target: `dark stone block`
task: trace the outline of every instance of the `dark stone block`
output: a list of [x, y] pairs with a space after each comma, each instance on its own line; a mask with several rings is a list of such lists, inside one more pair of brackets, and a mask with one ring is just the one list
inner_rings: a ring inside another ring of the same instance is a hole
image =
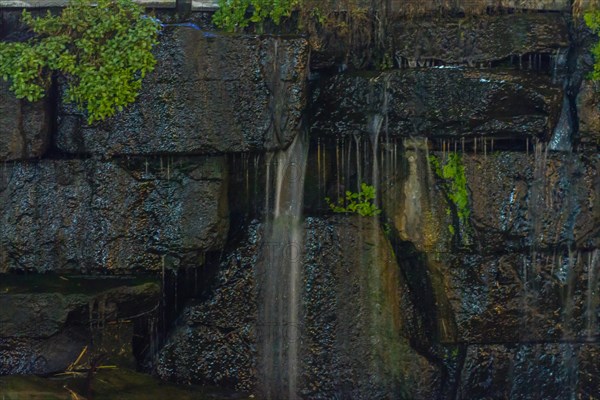
[[47, 97], [35, 103], [17, 99], [9, 89], [9, 85], [0, 78], [0, 161], [20, 160], [43, 157], [47, 149], [50, 141], [50, 121], [49, 102]]
[[323, 82], [316, 92], [314, 100], [316, 107], [312, 117], [311, 130], [314, 135], [325, 136], [351, 136], [356, 134], [374, 137], [378, 135], [382, 138], [420, 136], [431, 138], [458, 138], [487, 137], [524, 139], [530, 137], [548, 140], [560, 114], [563, 99], [561, 86], [553, 84], [549, 77], [518, 71], [484, 71], [461, 68], [429, 68], [414, 70], [404, 70], [368, 75], [337, 75]]
[[437, 63], [488, 67], [490, 63], [508, 61], [514, 55], [514, 63], [529, 64], [528, 54], [540, 54], [553, 55], [559, 49], [569, 47], [568, 29], [565, 17], [560, 14], [523, 14], [484, 16], [457, 18], [422, 18], [399, 20], [394, 24], [393, 39], [395, 50], [395, 57], [411, 64]]
[[60, 106], [56, 147], [62, 152], [74, 154], [122, 155], [149, 154], [208, 154], [249, 151], [267, 151], [286, 148], [298, 132], [306, 102], [306, 86], [308, 51], [306, 39], [219, 35], [215, 38], [207, 38], [200, 32], [190, 28], [178, 28], [164, 33], [155, 53], [158, 61], [156, 70], [145, 78], [140, 95], [135, 103], [114, 117], [88, 126], [83, 115], [70, 104]]
[[169, 157], [102, 162], [90, 160], [78, 161], [47, 161], [14, 164], [3, 170], [0, 187], [0, 271], [51, 271], [128, 273], [134, 271], [155, 271], [165, 267], [199, 266], [205, 252], [217, 250], [223, 246], [228, 230], [227, 187], [227, 168], [222, 158], [185, 158], [174, 161]]

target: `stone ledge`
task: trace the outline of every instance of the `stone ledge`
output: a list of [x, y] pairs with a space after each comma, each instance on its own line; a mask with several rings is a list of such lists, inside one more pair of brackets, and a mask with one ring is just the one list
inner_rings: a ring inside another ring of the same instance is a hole
[[[429, 138], [498, 137], [514, 139], [532, 137], [547, 139], [559, 117], [563, 98], [561, 86], [553, 83], [550, 77], [524, 71], [509, 70], [501, 71], [443, 67], [397, 70], [375, 74], [352, 74], [338, 75], [323, 82], [316, 103], [311, 128], [313, 134], [323, 137], [349, 136], [360, 134], [366, 137], [380, 132], [388, 137], [401, 137], [424, 136]], [[388, 131], [383, 130], [383, 121], [387, 118]]]
[[414, 14], [432, 12], [436, 12], [442, 9], [447, 9], [460, 10], [467, 13], [472, 12], [485, 12], [486, 8], [501, 9], [533, 10], [556, 11], [565, 11], [570, 9], [570, 2], [567, 0], [455, 0], [451, 1], [443, 0], [392, 0], [391, 5], [392, 12]]
[[[0, 8], [41, 8], [60, 7], [64, 7], [68, 4], [69, 0], [28, 0], [24, 1], [20, 0], [2, 0], [0, 3]], [[175, 0], [133, 0], [137, 3], [149, 8], [173, 8], [177, 5]]]
[[0, 161], [10, 161], [43, 157], [50, 142], [50, 105], [47, 96], [39, 101], [32, 103], [25, 100], [18, 100], [9, 89], [9, 84], [0, 79]]
[[81, 113], [69, 104], [62, 104], [59, 108], [58, 132], [55, 144], [60, 151], [71, 154], [127, 155], [164, 154], [216, 154], [251, 151], [268, 151], [286, 148], [292, 141], [298, 131], [306, 105], [308, 48], [306, 39], [230, 35], [220, 34], [215, 37], [205, 37], [202, 31], [184, 27], [165, 31], [156, 52], [158, 62], [156, 71], [146, 77], [137, 101], [116, 116], [100, 123], [88, 125]]
[[0, 272], [22, 271], [79, 273], [106, 272], [125, 274], [135, 271], [156, 271], [165, 267], [200, 266], [205, 252], [220, 250], [225, 242], [229, 226], [227, 204], [227, 166], [224, 158], [142, 157], [106, 162], [91, 160], [44, 160], [37, 162], [19, 162], [6, 166], [0, 174], [0, 253]]
[[[65, 370], [80, 354], [84, 356], [79, 366], [85, 365], [98, 354], [104, 354], [111, 364], [135, 368], [135, 351], [131, 345], [136, 329], [132, 320], [154, 318], [157, 313], [161, 290], [157, 278], [134, 279], [100, 277], [96, 278], [71, 276], [67, 278], [56, 275], [36, 275], [28, 276], [0, 275], [0, 370], [0, 374], [45, 374]], [[137, 334], [145, 334], [144, 328], [137, 327]]]
[[193, 0], [192, 3], [192, 10], [197, 11], [210, 11], [218, 9], [218, 0], [210, 0], [206, 1], [198, 0]]

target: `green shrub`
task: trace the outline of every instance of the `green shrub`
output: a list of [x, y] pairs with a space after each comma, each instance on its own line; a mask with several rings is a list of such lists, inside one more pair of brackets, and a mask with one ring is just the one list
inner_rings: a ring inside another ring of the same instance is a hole
[[[585, 12], [584, 16], [584, 20], [586, 24], [594, 33], [598, 34], [600, 31], [600, 11], [596, 10]], [[594, 57], [595, 61], [593, 70], [590, 75], [590, 78], [594, 81], [600, 80], [600, 41], [593, 46], [591, 51]]]
[[269, 20], [278, 25], [283, 17], [289, 17], [299, 4], [300, 0], [219, 0], [219, 8], [213, 16], [213, 21], [217, 27], [232, 32], [246, 27], [251, 23], [262, 24], [264, 21]]
[[[443, 186], [446, 194], [455, 207], [457, 215], [461, 223], [466, 224], [470, 216], [469, 199], [465, 171], [461, 156], [456, 153], [450, 153], [445, 161], [442, 165], [437, 157], [433, 155], [429, 157], [430, 162], [437, 176], [444, 180]], [[450, 233], [455, 234], [454, 226], [449, 226]], [[451, 213], [448, 208], [448, 213]]]
[[381, 211], [373, 202], [376, 196], [374, 187], [363, 183], [361, 185], [361, 190], [357, 193], [346, 191], [345, 195], [345, 199], [340, 198], [336, 204], [332, 202], [329, 197], [324, 198], [332, 211], [338, 213], [353, 213], [364, 217], [380, 215]]
[[35, 101], [42, 99], [49, 86], [54, 72], [61, 72], [67, 79], [66, 98], [83, 110], [87, 110], [88, 124], [114, 115], [119, 110], [135, 101], [141, 87], [142, 78], [153, 69], [156, 62], [151, 50], [156, 43], [160, 25], [156, 20], [143, 16], [141, 7], [127, 0], [72, 0], [59, 16], [48, 15], [35, 19], [28, 11], [23, 11], [22, 20], [34, 33], [35, 37], [23, 43], [0, 42], [0, 76], [11, 82], [11, 89], [17, 97]]

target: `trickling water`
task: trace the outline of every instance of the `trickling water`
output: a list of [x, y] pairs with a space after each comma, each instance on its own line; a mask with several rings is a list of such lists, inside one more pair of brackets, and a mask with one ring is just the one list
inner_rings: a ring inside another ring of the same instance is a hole
[[598, 322], [596, 317], [596, 313], [598, 297], [598, 291], [600, 275], [598, 269], [600, 263], [599, 256], [599, 250], [596, 249], [588, 255], [588, 281], [586, 305], [586, 325], [587, 337], [590, 341], [594, 340], [598, 332], [597, 331]]
[[[299, 134], [288, 149], [267, 157], [267, 188], [273, 187], [275, 194], [273, 208], [267, 208], [267, 225], [268, 239], [264, 245], [262, 260], [259, 266], [259, 306], [258, 339], [260, 363], [260, 374], [259, 378], [263, 399], [297, 399], [298, 355], [298, 343], [301, 324], [299, 317], [301, 270], [301, 254], [303, 235], [301, 224], [305, 170], [307, 155], [306, 134]], [[275, 161], [274, 188], [270, 183], [270, 162]], [[268, 189], [266, 202], [269, 206]]]
[[572, 150], [571, 140], [573, 131], [571, 110], [570, 107], [570, 103], [568, 98], [565, 94], [563, 101], [562, 109], [560, 117], [549, 144], [549, 149], [553, 151], [563, 151], [568, 152]]

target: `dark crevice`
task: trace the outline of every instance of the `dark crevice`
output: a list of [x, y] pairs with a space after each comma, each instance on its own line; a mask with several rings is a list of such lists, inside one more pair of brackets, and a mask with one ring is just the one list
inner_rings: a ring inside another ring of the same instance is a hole
[[[417, 250], [414, 244], [401, 239], [398, 231], [392, 225], [387, 236], [395, 253], [401, 278], [401, 284], [409, 295], [411, 308], [407, 329], [404, 333], [407, 337], [410, 345], [416, 352], [424, 357], [439, 369], [441, 381], [439, 392], [440, 398], [452, 398], [457, 386], [450, 367], [444, 360], [444, 351], [440, 346], [438, 305], [442, 303], [441, 298], [437, 300], [427, 263], [427, 255]], [[382, 216], [381, 221], [386, 221], [386, 217]]]

